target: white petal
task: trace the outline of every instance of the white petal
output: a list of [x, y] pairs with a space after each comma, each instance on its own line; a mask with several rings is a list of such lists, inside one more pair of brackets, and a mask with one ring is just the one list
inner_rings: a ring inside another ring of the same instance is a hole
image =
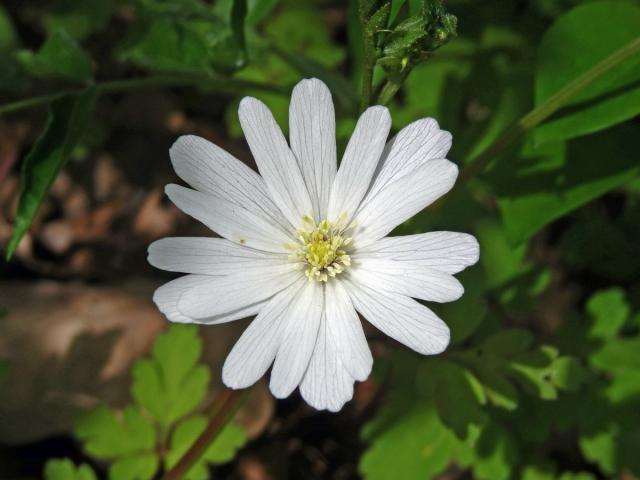
[[344, 404], [352, 398], [354, 379], [362, 381], [366, 379], [371, 371], [373, 360], [360, 321], [344, 288], [339, 281], [329, 281], [325, 287], [325, 314], [322, 319], [317, 340], [309, 366], [300, 385], [301, 396], [313, 407], [333, 411], [339, 411]]
[[356, 259], [362, 256], [373, 258], [383, 258], [393, 260], [399, 263], [426, 267], [452, 274], [458, 273], [468, 266], [475, 264], [479, 258], [479, 243], [472, 235], [462, 233], [442, 231], [395, 237], [385, 237], [380, 239], [354, 254], [351, 259]]
[[306, 283], [306, 279], [301, 279], [300, 281], [283, 290], [272, 298], [265, 306], [244, 332], [227, 357], [222, 370], [222, 379], [225, 385], [233, 389], [245, 388], [253, 384], [263, 376], [273, 361], [280, 345], [282, 334], [282, 325], [295, 298], [298, 294], [302, 286]]
[[153, 299], [159, 309], [170, 321], [180, 323], [189, 323], [218, 324], [249, 317], [257, 314], [265, 304], [266, 302], [259, 302], [224, 314], [206, 318], [198, 319], [194, 319], [186, 316], [179, 311], [177, 307], [178, 300], [184, 292], [188, 289], [207, 282], [210, 278], [209, 276], [199, 275], [186, 275], [167, 283], [156, 290], [154, 294]]
[[384, 292], [359, 284], [349, 281], [347, 290], [356, 309], [372, 324], [384, 333], [419, 353], [427, 355], [441, 353], [448, 345], [450, 338], [450, 334], [448, 326], [428, 308], [409, 297], [389, 292]]
[[355, 228], [353, 232], [354, 246], [361, 248], [386, 235], [398, 225], [415, 215], [452, 188], [458, 175], [458, 169], [456, 165], [446, 159], [436, 159], [425, 162], [412, 171], [399, 178], [390, 179], [379, 189], [370, 191], [362, 203], [355, 217]]
[[270, 253], [241, 246], [222, 238], [192, 237], [176, 237], [160, 239], [154, 242], [149, 246], [148, 262], [157, 268], [169, 271], [186, 273], [212, 275], [225, 275], [241, 272], [246, 268], [256, 264], [268, 266], [276, 266], [290, 263], [286, 254]]
[[354, 258], [352, 267], [349, 271], [349, 275], [358, 282], [384, 291], [388, 291], [427, 301], [442, 302], [450, 302], [458, 299], [464, 294], [464, 289], [461, 283], [452, 275], [430, 268], [402, 263], [391, 260], [359, 256], [357, 262]]
[[337, 174], [332, 187], [328, 210], [328, 218], [334, 220], [345, 212], [349, 219], [353, 216], [370, 186], [372, 178], [380, 160], [391, 125], [391, 119], [387, 107], [375, 106], [367, 109], [360, 117], [347, 146]]
[[177, 174], [185, 181], [199, 191], [210, 193], [257, 213], [262, 215], [265, 219], [277, 223], [286, 229], [291, 227], [270, 198], [265, 182], [256, 172], [227, 152], [216, 145], [201, 137], [187, 135], [179, 138], [170, 149], [172, 163]]
[[363, 381], [369, 376], [373, 363], [373, 359], [359, 318], [354, 308], [351, 300], [341, 281], [331, 281], [326, 283], [325, 292], [325, 307], [328, 326], [332, 341], [336, 343], [341, 359], [353, 378], [359, 381]]
[[244, 97], [240, 103], [239, 110], [239, 117], [242, 128], [261, 175], [266, 183], [272, 198], [284, 215], [295, 228], [299, 228], [304, 215], [312, 215], [313, 211], [311, 200], [295, 157], [288, 145], [284, 136], [268, 108], [260, 101], [251, 97]]
[[424, 118], [416, 121], [403, 128], [387, 145], [381, 159], [372, 189], [374, 192], [383, 188], [388, 183], [413, 171], [426, 162], [435, 159], [441, 159], [445, 158], [451, 146], [452, 138], [450, 133], [440, 129], [437, 121], [431, 118]]
[[302, 272], [293, 269], [292, 264], [279, 267], [255, 265], [250, 268], [246, 268], [241, 272], [230, 275], [217, 277], [209, 276], [207, 281], [187, 289], [178, 300], [178, 310], [187, 317], [199, 319], [225, 314], [265, 300], [287, 287], [303, 276]]
[[320, 220], [326, 217], [330, 191], [337, 170], [335, 124], [335, 116], [332, 98], [327, 86], [316, 78], [303, 80], [296, 85], [293, 91], [289, 111], [289, 126], [291, 148], [297, 159], [316, 215], [316, 220]]
[[320, 322], [324, 308], [324, 287], [318, 282], [308, 282], [293, 301], [290, 308], [286, 313], [282, 327], [282, 340], [277, 352], [270, 379], [270, 390], [276, 398], [283, 398], [288, 397], [300, 383], [307, 368], [316, 343]]
[[353, 397], [353, 386], [354, 380], [345, 367], [325, 317], [323, 317], [321, 322], [315, 347], [310, 362], [300, 386], [300, 393], [308, 404], [319, 410], [339, 411], [345, 403]]
[[189, 215], [200, 221], [215, 232], [233, 242], [249, 247], [272, 252], [285, 253], [285, 244], [291, 241], [291, 237], [280, 227], [252, 211], [210, 194], [201, 192], [176, 185], [171, 184], [166, 186], [165, 191], [167, 195], [176, 206]]

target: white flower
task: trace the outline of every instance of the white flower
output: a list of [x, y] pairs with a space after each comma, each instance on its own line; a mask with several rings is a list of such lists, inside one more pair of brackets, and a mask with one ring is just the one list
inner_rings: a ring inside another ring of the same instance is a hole
[[446, 303], [460, 298], [464, 287], [452, 276], [478, 260], [480, 250], [474, 237], [464, 233], [436, 232], [399, 237], [386, 237], [391, 231], [451, 189], [458, 174], [457, 166], [444, 158], [451, 146], [451, 135], [430, 118], [412, 122], [387, 143], [391, 122], [388, 110], [380, 105], [369, 108], [361, 115], [337, 169], [334, 108], [329, 90], [319, 79], [302, 80], [293, 90], [289, 113], [290, 145], [267, 107], [256, 98], [244, 97], [239, 106], [239, 120], [261, 175], [215, 145], [196, 136], [181, 136], [169, 151], [177, 174], [194, 189], [171, 184], [166, 187], [167, 196], [181, 209], [224, 238], [166, 238], [150, 245], [149, 262], [160, 269], [189, 274], [163, 285], [155, 292], [154, 301], [171, 322], [217, 324], [257, 315], [229, 353], [221, 373], [224, 384], [235, 389], [249, 387], [262, 377], [271, 365], [270, 389], [277, 398], [288, 397], [298, 386], [304, 399], [315, 408], [336, 411], [352, 398], [354, 380], [364, 381], [371, 372], [372, 359], [357, 312], [386, 334], [423, 355], [442, 353], [451, 339], [447, 325], [428, 308], [414, 299]]

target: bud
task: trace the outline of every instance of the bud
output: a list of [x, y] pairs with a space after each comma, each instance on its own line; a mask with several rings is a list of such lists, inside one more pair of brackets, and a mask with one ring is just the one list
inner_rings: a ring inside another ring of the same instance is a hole
[[431, 57], [436, 50], [449, 41], [451, 37], [456, 35], [457, 23], [457, 18], [445, 10], [441, 0], [424, 0], [421, 10], [418, 14], [410, 17], [401, 22], [381, 40], [381, 52], [378, 62], [390, 76], [404, 74], [407, 70]]

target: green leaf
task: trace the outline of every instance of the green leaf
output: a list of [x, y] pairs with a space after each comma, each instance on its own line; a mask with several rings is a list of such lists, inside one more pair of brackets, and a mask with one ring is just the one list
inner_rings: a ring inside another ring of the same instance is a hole
[[[360, 472], [366, 480], [392, 480], [400, 478], [404, 480], [420, 480], [434, 477], [441, 472], [453, 461], [463, 466], [470, 462], [473, 450], [470, 445], [457, 439], [455, 435], [441, 424], [433, 404], [427, 400], [421, 399], [410, 404], [409, 408], [404, 409], [400, 415], [378, 435], [374, 438], [372, 444], [361, 458], [359, 466]], [[389, 413], [383, 410], [376, 415], [382, 417]], [[372, 422], [376, 422], [378, 418], [374, 418]]]
[[508, 480], [511, 476], [512, 465], [516, 464], [518, 453], [516, 449], [516, 443], [506, 430], [497, 423], [490, 423], [482, 433], [477, 446], [477, 457], [472, 466], [474, 477], [479, 480]]
[[158, 469], [159, 463], [157, 455], [153, 452], [143, 452], [130, 456], [120, 458], [113, 463], [109, 469], [109, 480], [151, 480]]
[[637, 354], [640, 352], [640, 336], [628, 338], [611, 340], [603, 344], [602, 348], [593, 354], [590, 359], [592, 365], [599, 369], [611, 372], [621, 372], [628, 369], [631, 370], [635, 369], [640, 371], [640, 355]]
[[630, 309], [625, 299], [625, 295], [622, 289], [614, 287], [610, 289], [597, 292], [587, 301], [586, 310], [593, 321], [590, 330], [590, 336], [597, 338], [608, 339], [614, 337], [624, 325], [630, 314]]
[[0, 5], [0, 53], [5, 55], [12, 51], [18, 45], [18, 39], [17, 34], [10, 18], [4, 8]]
[[121, 61], [128, 62], [153, 71], [166, 71], [184, 73], [196, 73], [205, 74], [210, 73], [211, 69], [209, 61], [207, 44], [200, 33], [196, 28], [180, 28], [170, 19], [159, 18], [149, 22], [148, 28], [138, 32], [128, 38], [124, 47], [121, 51], [119, 57]]
[[484, 352], [501, 357], [509, 357], [527, 351], [533, 343], [533, 336], [528, 330], [516, 328], [507, 329], [501, 330], [484, 340], [480, 346]]
[[45, 465], [44, 470], [44, 480], [97, 480], [97, 477], [91, 467], [85, 464], [77, 466], [68, 458], [62, 459], [49, 459]]
[[450, 362], [435, 361], [427, 363], [421, 371], [421, 375], [429, 377], [428, 382], [434, 382], [433, 391], [438, 412], [443, 424], [450, 428], [461, 439], [465, 439], [472, 435], [477, 428], [486, 422], [486, 416], [480, 407], [480, 401], [473, 389], [469, 378], [470, 374], [463, 368]]
[[452, 344], [459, 344], [469, 338], [478, 328], [486, 317], [487, 307], [487, 303], [485, 297], [485, 284], [484, 275], [481, 268], [471, 267], [460, 274], [456, 277], [465, 285], [465, 292], [462, 298], [455, 302], [443, 304], [435, 304], [430, 306], [441, 318], [445, 318], [450, 329], [451, 333], [451, 340]]
[[[246, 443], [247, 439], [245, 430], [237, 424], [228, 423], [206, 450], [201, 458], [184, 476], [184, 480], [196, 480], [209, 478], [207, 472], [207, 464], [215, 465], [224, 463], [233, 459], [238, 449]], [[166, 458], [166, 469], [172, 468], [206, 428], [208, 420], [205, 416], [194, 416], [183, 421], [177, 425], [171, 437], [170, 450]]]
[[604, 473], [611, 475], [615, 473], [616, 469], [617, 442], [618, 428], [612, 427], [607, 430], [602, 431], [592, 435], [584, 435], [580, 437], [579, 444], [583, 454], [586, 459], [597, 464]]
[[557, 391], [555, 386], [552, 381], [551, 368], [552, 362], [557, 356], [557, 352], [547, 347], [543, 346], [536, 350], [518, 355], [509, 363], [509, 374], [517, 381], [528, 391], [532, 394], [537, 395], [541, 398], [547, 400], [553, 400], [557, 398]]
[[551, 365], [550, 370], [551, 382], [557, 387], [562, 390], [575, 391], [589, 378], [589, 373], [579, 360], [573, 357], [563, 356], [554, 360]]
[[92, 71], [91, 60], [79, 44], [63, 29], [53, 31], [39, 51], [35, 53], [24, 51], [19, 52], [17, 58], [25, 70], [30, 74], [38, 78], [57, 78], [85, 83], [89, 82], [92, 77]]
[[134, 367], [132, 393], [137, 403], [147, 410], [165, 429], [193, 410], [204, 400], [210, 377], [210, 373], [207, 367], [197, 364], [202, 352], [202, 342], [195, 327], [180, 325], [171, 325], [167, 331], [158, 337], [153, 347], [151, 359], [138, 361]]
[[15, 223], [11, 239], [7, 248], [6, 258], [10, 259], [23, 236], [31, 224], [40, 204], [60, 170], [68, 159], [73, 149], [79, 142], [91, 118], [96, 98], [96, 90], [90, 87], [80, 94], [66, 95], [60, 97], [51, 103], [47, 123], [42, 133], [31, 150], [23, 161], [21, 179], [21, 189]]
[[106, 406], [99, 406], [92, 410], [83, 412], [76, 421], [75, 430], [76, 436], [85, 442], [85, 450], [91, 455], [100, 459], [113, 459], [146, 453], [154, 449], [156, 437], [154, 428], [150, 421], [141, 414], [138, 409], [131, 406], [127, 407], [120, 416]]
[[46, 15], [44, 20], [48, 31], [52, 32], [59, 29], [63, 29], [73, 37], [78, 40], [82, 40], [91, 34], [102, 31], [107, 25], [113, 10], [113, 0], [94, 0], [90, 2], [83, 0], [58, 0], [52, 11]]
[[563, 145], [549, 144], [537, 149], [526, 145], [521, 159], [506, 157], [498, 162], [488, 179], [499, 198], [498, 203], [509, 239], [512, 244], [519, 244], [523, 242], [545, 225], [631, 179], [640, 172], [640, 166], [634, 154], [640, 147], [640, 128], [636, 125], [622, 125], [608, 131], [592, 135], [570, 142], [565, 149]]
[[[561, 88], [631, 41], [638, 38], [640, 30], [640, 8], [630, 3], [609, 1], [591, 3], [577, 7], [558, 19], [544, 35], [539, 49], [535, 91], [535, 104], [539, 105]], [[572, 100], [568, 106], [536, 130], [535, 137], [538, 142], [547, 142], [567, 139], [594, 132], [631, 118], [640, 113], [640, 55], [635, 55], [586, 88]]]
[[478, 365], [472, 368], [478, 380], [484, 388], [487, 397], [494, 406], [508, 410], [515, 410], [518, 405], [518, 392], [510, 381], [505, 377], [503, 372], [497, 370], [490, 365], [483, 364], [481, 359]]

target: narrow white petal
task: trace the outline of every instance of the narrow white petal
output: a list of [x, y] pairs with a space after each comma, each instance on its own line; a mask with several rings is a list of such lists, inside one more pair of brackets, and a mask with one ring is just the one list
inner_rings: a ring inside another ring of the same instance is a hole
[[354, 308], [351, 300], [341, 281], [332, 281], [326, 283], [325, 292], [325, 306], [328, 330], [332, 340], [338, 347], [338, 351], [343, 363], [355, 380], [363, 381], [369, 376], [373, 363], [373, 359], [359, 318]]
[[194, 188], [202, 192], [210, 193], [257, 213], [269, 221], [275, 222], [285, 228], [290, 228], [289, 224], [272, 201], [265, 183], [258, 173], [227, 152], [216, 145], [203, 138], [191, 135], [179, 137], [170, 150], [170, 156], [176, 173], [185, 181]]
[[431, 232], [413, 235], [394, 237], [384, 237], [357, 252], [352, 258], [356, 260], [360, 257], [381, 258], [392, 260], [402, 264], [415, 265], [442, 271], [450, 274], [454, 274], [477, 262], [479, 258], [479, 245], [477, 240], [471, 235], [463, 233], [440, 231], [442, 232]]
[[268, 108], [260, 101], [251, 97], [246, 97], [240, 102], [239, 111], [240, 123], [259, 170], [268, 188], [272, 198], [284, 215], [295, 228], [300, 228], [303, 215], [311, 215], [313, 211], [311, 200], [301, 172], [294, 154], [289, 147], [281, 130]]
[[316, 342], [321, 319], [324, 308], [324, 286], [316, 282], [308, 282], [293, 301], [283, 320], [282, 331], [282, 340], [277, 352], [270, 379], [270, 390], [276, 398], [283, 398], [289, 396], [300, 383], [309, 364]]
[[440, 353], [446, 349], [450, 339], [450, 332], [446, 324], [436, 315], [431, 310], [409, 297], [394, 293], [375, 290], [367, 286], [349, 281], [348, 291], [355, 307], [369, 322], [384, 333], [419, 353], [427, 355]]
[[426, 162], [435, 159], [441, 159], [445, 158], [451, 146], [452, 138], [450, 133], [440, 129], [437, 121], [431, 118], [425, 118], [416, 121], [403, 128], [387, 145], [380, 161], [371, 190], [375, 192], [382, 189], [389, 183], [415, 170]]
[[219, 277], [209, 276], [207, 281], [187, 289], [178, 300], [178, 310], [187, 317], [198, 319], [225, 314], [265, 300], [287, 287], [303, 276], [302, 272], [293, 269], [292, 264], [279, 267], [255, 265], [235, 274]]
[[149, 246], [148, 255], [148, 262], [157, 268], [169, 271], [186, 273], [212, 275], [224, 275], [242, 272], [246, 268], [258, 264], [267, 266], [276, 266], [289, 263], [287, 255], [260, 251], [238, 245], [228, 240], [220, 238], [194, 237], [175, 237], [161, 239], [154, 242]]
[[374, 287], [380, 290], [393, 292], [422, 300], [438, 302], [450, 302], [458, 299], [464, 294], [464, 289], [461, 283], [450, 274], [430, 268], [402, 263], [391, 260], [361, 256], [354, 260], [353, 265], [349, 272], [350, 276], [358, 282]]
[[218, 324], [249, 317], [255, 315], [259, 312], [266, 302], [264, 301], [255, 303], [236, 310], [227, 312], [223, 314], [207, 318], [195, 319], [186, 316], [179, 311], [177, 307], [178, 300], [184, 292], [188, 289], [207, 282], [211, 277], [203, 275], [186, 275], [167, 283], [156, 290], [154, 294], [153, 299], [159, 309], [170, 321], [180, 323]]
[[327, 86], [321, 81], [315, 78], [303, 80], [296, 85], [293, 91], [289, 111], [289, 126], [291, 148], [296, 157], [312, 202], [317, 221], [326, 217], [330, 190], [337, 170], [335, 127], [335, 116], [332, 98]]
[[399, 178], [395, 178], [387, 182], [379, 189], [370, 191], [362, 203], [355, 217], [355, 228], [353, 234], [354, 244], [361, 248], [383, 237], [400, 224], [415, 215], [452, 188], [458, 175], [458, 169], [456, 165], [446, 159], [435, 159], [423, 163], [414, 170]]
[[166, 186], [165, 191], [167, 195], [176, 206], [189, 215], [200, 221], [218, 234], [235, 243], [249, 247], [267, 251], [281, 253], [285, 253], [285, 244], [291, 241], [291, 237], [280, 227], [252, 211], [210, 194], [201, 192], [176, 185], [172, 184]]
[[318, 333], [317, 339], [311, 360], [300, 385], [300, 393], [308, 404], [319, 410], [339, 411], [345, 403], [353, 397], [353, 386], [354, 380], [345, 367], [327, 321], [323, 315]]
[[380, 106], [375, 106], [367, 109], [360, 117], [347, 146], [337, 174], [332, 187], [328, 210], [328, 218], [334, 220], [344, 213], [350, 218], [353, 216], [370, 186], [372, 178], [380, 160], [391, 125], [391, 118], [387, 108]]
[[307, 280], [301, 279], [300, 281], [283, 290], [272, 298], [265, 306], [244, 332], [227, 357], [222, 370], [222, 379], [225, 385], [231, 388], [237, 389], [249, 387], [262, 377], [273, 362], [281, 342], [282, 332], [282, 325], [296, 296]]
[[336, 411], [340, 410], [344, 404], [352, 398], [354, 380], [364, 381], [371, 372], [373, 360], [359, 318], [345, 289], [339, 281], [331, 281], [325, 285], [325, 314], [322, 318], [317, 340], [309, 366], [300, 385], [300, 391], [305, 401], [315, 408]]

